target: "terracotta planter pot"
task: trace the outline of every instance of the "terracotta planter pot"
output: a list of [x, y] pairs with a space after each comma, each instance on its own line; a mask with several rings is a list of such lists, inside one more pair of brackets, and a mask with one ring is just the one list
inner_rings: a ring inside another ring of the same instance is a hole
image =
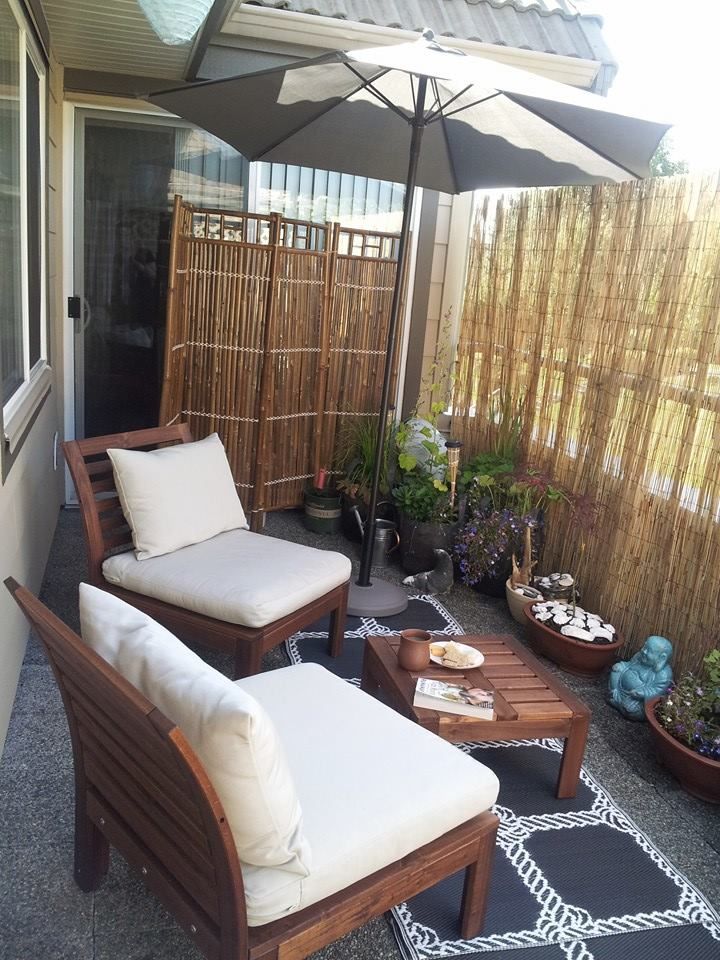
[[623, 643], [623, 639], [620, 633], [616, 633], [616, 640], [607, 644], [592, 644], [561, 635], [536, 619], [528, 605], [522, 610], [526, 621], [527, 635], [530, 647], [536, 652], [547, 657], [568, 672], [582, 676], [597, 676], [614, 662]]
[[542, 599], [542, 594], [537, 590], [538, 597], [534, 598], [526, 597], [512, 589], [510, 577], [505, 584], [506, 598], [509, 610], [512, 616], [518, 623], [525, 624], [526, 620], [523, 612], [525, 607], [529, 604], [535, 603]]
[[645, 702], [645, 712], [655, 746], [658, 759], [679, 782], [686, 791], [696, 797], [707, 802], [716, 804], [720, 803], [720, 761], [704, 757], [671, 736], [658, 721], [655, 712], [657, 704], [662, 698], [658, 696]]
[[431, 636], [429, 632], [419, 629], [409, 629], [400, 632], [400, 645], [398, 651], [398, 664], [405, 670], [417, 672], [426, 669], [430, 662], [430, 644]]

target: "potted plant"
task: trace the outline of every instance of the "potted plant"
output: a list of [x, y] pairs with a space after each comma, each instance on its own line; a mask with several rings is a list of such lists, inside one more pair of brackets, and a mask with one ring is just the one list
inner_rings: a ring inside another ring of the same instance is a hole
[[700, 676], [688, 673], [669, 687], [667, 694], [647, 700], [645, 710], [658, 757], [688, 792], [707, 802], [720, 803], [720, 649], [715, 648], [704, 659]]
[[[400, 425], [397, 432], [399, 481], [391, 493], [399, 513], [400, 525], [400, 552], [403, 569], [410, 575], [433, 568], [436, 562], [435, 549], [443, 549], [451, 554], [457, 530], [457, 513], [450, 500], [447, 478], [447, 455], [442, 437], [432, 423], [415, 418]], [[412, 451], [417, 442], [426, 455], [420, 458]]]
[[544, 542], [545, 513], [549, 505], [562, 500], [571, 501], [570, 494], [537, 471], [525, 470], [504, 474], [477, 474], [466, 486], [468, 519], [459, 536], [455, 549], [455, 555], [463, 582], [493, 596], [503, 596], [506, 592], [506, 581], [510, 577], [513, 553], [524, 560], [526, 529], [531, 529], [532, 557], [533, 564], [539, 560]]
[[528, 642], [533, 651], [544, 655], [568, 672], [581, 676], [597, 676], [614, 662], [623, 644], [622, 634], [599, 615], [589, 613], [576, 604], [570, 602], [549, 600], [532, 604], [523, 608], [523, 615], [526, 620]]
[[[419, 402], [406, 421], [398, 425], [395, 434], [395, 442], [397, 473], [391, 495], [399, 513], [400, 551], [402, 566], [407, 573], [414, 574], [434, 568], [437, 560], [434, 550], [442, 549], [451, 554], [458, 527], [454, 485], [457, 477], [458, 455], [457, 443], [451, 471], [449, 465], [445, 439], [438, 428], [438, 421], [448, 406], [452, 383], [451, 366], [448, 355], [448, 345], [451, 341], [451, 316], [449, 310], [443, 318], [443, 326], [439, 339], [441, 346], [421, 385], [420, 394], [425, 400], [426, 418], [418, 415]], [[450, 480], [454, 486], [451, 497]]]
[[[377, 416], [356, 416], [344, 418], [338, 436], [335, 457], [335, 462], [338, 473], [336, 485], [341, 494], [342, 530], [346, 538], [357, 541], [362, 539], [354, 508], [358, 508], [362, 523], [366, 521], [374, 464], [378, 422]], [[392, 456], [390, 452], [394, 450], [394, 427], [389, 423], [385, 436], [384, 454], [381, 468], [377, 516], [382, 519], [392, 520], [395, 515], [390, 497]]]

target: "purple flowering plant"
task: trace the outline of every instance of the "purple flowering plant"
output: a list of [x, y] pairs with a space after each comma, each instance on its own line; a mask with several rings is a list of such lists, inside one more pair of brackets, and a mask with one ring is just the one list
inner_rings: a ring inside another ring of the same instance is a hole
[[536, 562], [543, 547], [545, 515], [556, 504], [564, 504], [569, 510], [571, 526], [576, 529], [582, 542], [593, 529], [598, 513], [598, 504], [591, 497], [577, 495], [541, 471], [526, 467], [508, 472], [481, 473], [466, 482], [467, 500], [470, 517], [456, 541], [454, 552], [463, 583], [474, 585], [484, 578], [503, 579], [510, 575], [511, 557], [514, 552], [519, 559], [523, 556], [525, 531], [528, 526], [533, 530], [533, 558]]
[[700, 676], [689, 672], [670, 686], [666, 695], [656, 706], [656, 716], [665, 729], [676, 739], [701, 755], [720, 762], [720, 649], [714, 649], [704, 658]]
[[539, 520], [535, 514], [521, 515], [506, 507], [483, 513], [474, 513], [457, 538], [454, 548], [455, 556], [463, 582], [469, 585], [477, 584], [483, 577], [498, 578], [508, 576], [508, 567], [512, 553], [522, 553], [524, 532], [527, 526], [536, 526]]

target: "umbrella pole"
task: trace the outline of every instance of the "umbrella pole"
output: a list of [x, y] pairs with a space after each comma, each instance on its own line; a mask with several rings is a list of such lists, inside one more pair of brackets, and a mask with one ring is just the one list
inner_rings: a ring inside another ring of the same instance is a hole
[[414, 202], [414, 196], [424, 123], [424, 110], [427, 78], [422, 76], [418, 78], [408, 166], [403, 207], [403, 215], [398, 248], [398, 265], [391, 306], [373, 473], [358, 579], [351, 585], [347, 612], [352, 615], [390, 615], [401, 612], [407, 607], [407, 592], [400, 587], [385, 581], [370, 582], [370, 573], [375, 533], [375, 523], [386, 433], [397, 329], [399, 321], [401, 299], [407, 262], [407, 249]]

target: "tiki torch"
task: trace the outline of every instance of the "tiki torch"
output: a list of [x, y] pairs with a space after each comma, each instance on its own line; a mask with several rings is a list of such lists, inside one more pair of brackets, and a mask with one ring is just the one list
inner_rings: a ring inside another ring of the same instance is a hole
[[460, 450], [463, 445], [462, 441], [450, 439], [446, 441], [446, 448], [448, 464], [448, 475], [450, 486], [450, 504], [451, 510], [454, 506], [456, 491], [456, 486], [460, 455]]

